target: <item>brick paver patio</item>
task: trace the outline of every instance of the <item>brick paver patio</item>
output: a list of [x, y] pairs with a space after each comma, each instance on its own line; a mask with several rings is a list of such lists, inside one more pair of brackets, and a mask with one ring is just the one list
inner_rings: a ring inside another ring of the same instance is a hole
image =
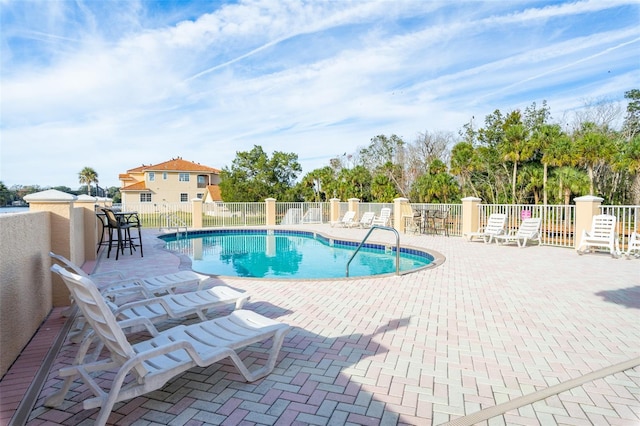
[[[325, 281], [285, 281], [226, 278], [219, 280], [227, 285], [250, 292], [251, 298], [247, 308], [292, 325], [274, 373], [256, 382], [246, 384], [230, 363], [220, 363], [204, 369], [198, 367], [172, 380], [163, 389], [116, 405], [109, 421], [119, 425], [203, 425], [207, 424], [280, 425], [368, 425], [491, 424], [640, 425], [640, 259], [615, 259], [600, 253], [579, 256], [571, 249], [532, 246], [527, 248], [470, 242], [458, 237], [401, 235], [401, 244], [429, 248], [447, 257], [443, 265], [403, 276]], [[26, 424], [92, 424], [98, 409], [83, 411], [81, 402], [89, 391], [81, 386], [68, 395], [64, 405], [53, 410], [42, 406], [43, 399], [61, 384], [55, 369], [71, 361], [75, 346], [67, 341], [45, 373], [44, 386], [31, 392], [38, 396], [26, 412]], [[126, 254], [117, 261], [101, 255], [95, 271], [120, 270], [131, 276], [155, 275], [189, 267], [188, 262], [163, 249], [153, 230], [145, 230], [145, 257]], [[308, 226], [325, 233], [360, 241], [366, 230]], [[5, 385], [27, 373], [14, 367], [3, 379]], [[63, 322], [56, 309], [49, 320], [49, 329]], [[391, 241], [390, 234], [376, 231], [371, 240]], [[7, 387], [1, 384], [3, 412], [7, 413]], [[242, 353], [244, 357], [260, 357], [259, 347]], [[14, 416], [15, 425], [24, 422]]]

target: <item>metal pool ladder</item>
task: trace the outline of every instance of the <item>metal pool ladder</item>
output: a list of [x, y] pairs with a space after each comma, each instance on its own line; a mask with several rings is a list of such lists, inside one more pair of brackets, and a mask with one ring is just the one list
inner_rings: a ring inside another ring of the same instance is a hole
[[395, 234], [396, 238], [396, 270], [395, 274], [400, 276], [400, 262], [399, 264], [400, 256], [400, 248], [399, 244], [400, 238], [398, 231], [394, 228], [385, 226], [373, 225], [358, 246], [348, 261], [346, 265], [346, 277], [349, 277], [349, 267], [351, 262], [361, 248], [372, 232], [376, 229], [386, 230], [391, 231]]

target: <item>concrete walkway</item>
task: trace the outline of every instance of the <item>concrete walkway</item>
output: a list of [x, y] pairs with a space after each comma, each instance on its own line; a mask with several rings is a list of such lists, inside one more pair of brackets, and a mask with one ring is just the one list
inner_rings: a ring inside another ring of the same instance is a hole
[[[292, 325], [274, 373], [256, 382], [244, 383], [229, 362], [205, 368], [196, 368], [172, 380], [163, 389], [116, 405], [109, 422], [120, 425], [203, 425], [207, 424], [280, 425], [374, 425], [485, 424], [640, 425], [640, 259], [615, 259], [600, 253], [580, 256], [570, 249], [537, 246], [524, 248], [467, 241], [458, 237], [401, 235], [402, 244], [435, 250], [447, 258], [441, 266], [398, 277], [319, 281], [284, 281], [224, 278], [219, 282], [251, 293], [247, 308]], [[43, 387], [28, 416], [27, 424], [90, 425], [98, 410], [83, 410], [81, 403], [89, 391], [78, 387], [58, 409], [43, 408], [41, 401], [61, 383], [55, 369], [71, 361], [77, 346], [67, 342], [57, 354]], [[145, 256], [124, 254], [117, 262], [102, 252], [95, 271], [119, 270], [130, 276], [156, 275], [190, 267], [185, 259], [163, 249], [152, 230], [145, 230]], [[310, 225], [303, 228], [360, 241], [366, 230]], [[371, 240], [390, 241], [389, 233], [375, 231]]]

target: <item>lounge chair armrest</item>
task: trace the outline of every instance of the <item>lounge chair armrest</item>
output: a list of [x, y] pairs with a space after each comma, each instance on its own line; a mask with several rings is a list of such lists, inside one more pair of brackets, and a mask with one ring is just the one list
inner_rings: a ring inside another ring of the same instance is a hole
[[114, 312], [116, 316], [120, 313], [128, 309], [134, 308], [140, 306], [147, 306], [151, 305], [158, 304], [172, 317], [180, 317], [167, 302], [165, 298], [159, 297], [155, 297], [153, 298], [133, 301], [125, 303], [119, 306]]
[[115, 275], [115, 278], [112, 278], [108, 281], [113, 281], [113, 279], [115, 279], [121, 281], [125, 280], [125, 276], [122, 272], [118, 271], [104, 271], [106, 272], [94, 273], [90, 274], [91, 279], [99, 279], [105, 277], [110, 277]]
[[141, 326], [145, 328], [152, 336], [157, 336], [159, 333], [155, 326], [152, 324], [148, 318], [140, 317], [142, 318], [136, 318], [119, 321], [118, 320], [118, 324], [123, 330], [127, 328], [139, 327]]

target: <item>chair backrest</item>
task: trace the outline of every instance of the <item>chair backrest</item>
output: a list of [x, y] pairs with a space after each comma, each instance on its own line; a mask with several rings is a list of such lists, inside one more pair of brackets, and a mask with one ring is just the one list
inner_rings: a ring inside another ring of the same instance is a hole
[[616, 229], [616, 217], [612, 215], [602, 214], [600, 215], [595, 215], [592, 220], [592, 228], [590, 234], [591, 238], [613, 239], [615, 235]]
[[361, 223], [365, 224], [369, 224], [374, 219], [375, 215], [375, 213], [371, 211], [366, 211], [362, 216], [360, 220]]
[[516, 234], [517, 237], [523, 237], [530, 238], [538, 234], [541, 224], [541, 218], [528, 218], [523, 220]]
[[[118, 324], [114, 314], [108, 306], [95, 284], [89, 278], [74, 274], [59, 265], [52, 265], [51, 270], [62, 278], [86, 320], [92, 328], [95, 334], [102, 342], [109, 351], [113, 360], [121, 364], [137, 355], [128, 341], [122, 329]], [[148, 373], [141, 363], [135, 367], [137, 372], [141, 377]]]
[[499, 234], [503, 232], [506, 224], [507, 218], [506, 214], [493, 213], [489, 216], [485, 230], [485, 234]]
[[352, 222], [355, 217], [355, 211], [347, 211], [344, 215], [341, 221], [345, 223]]
[[112, 209], [103, 208], [102, 211], [104, 212], [109, 226], [114, 228], [118, 228], [120, 223], [115, 215], [115, 214]]
[[49, 252], [49, 256], [57, 261], [63, 265], [67, 269], [73, 271], [77, 275], [87, 278], [90, 278], [89, 274], [88, 274], [75, 264], [66, 258], [53, 252]]
[[385, 220], [390, 218], [391, 214], [391, 208], [382, 208], [380, 214], [380, 219], [384, 219]]

